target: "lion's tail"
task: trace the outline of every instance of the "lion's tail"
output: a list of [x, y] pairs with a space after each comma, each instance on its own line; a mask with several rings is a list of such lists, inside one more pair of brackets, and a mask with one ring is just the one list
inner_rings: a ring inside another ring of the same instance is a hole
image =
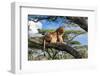
[[43, 39], [43, 50], [45, 50], [45, 47], [46, 43], [45, 39]]

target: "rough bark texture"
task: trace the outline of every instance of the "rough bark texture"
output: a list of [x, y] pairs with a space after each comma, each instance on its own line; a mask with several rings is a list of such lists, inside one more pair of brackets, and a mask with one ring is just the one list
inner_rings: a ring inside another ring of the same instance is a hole
[[[76, 50], [70, 46], [66, 44], [62, 44], [58, 43], [59, 44], [46, 44], [46, 48], [52, 48], [56, 49], [60, 51], [65, 51], [73, 56], [78, 59], [78, 58], [82, 58], [82, 57], [77, 50]], [[29, 46], [28, 47], [34, 48], [43, 49], [43, 45], [40, 39], [40, 41], [38, 40], [39, 41], [32, 39], [30, 40], [29, 41]]]
[[68, 17], [66, 18], [72, 21], [72, 22], [77, 24], [83, 29], [88, 32], [88, 28], [87, 17]]

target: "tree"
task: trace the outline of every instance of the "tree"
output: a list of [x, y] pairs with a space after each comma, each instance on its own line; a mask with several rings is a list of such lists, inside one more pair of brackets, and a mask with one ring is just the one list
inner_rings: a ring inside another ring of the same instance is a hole
[[[62, 49], [61, 48], [60, 49], [58, 48], [57, 49], [55, 47], [53, 48], [53, 46], [51, 46], [49, 47], [47, 46], [46, 52], [48, 53], [45, 55], [52, 59], [58, 58], [59, 59], [58, 53], [59, 54], [59, 52], [62, 52], [63, 56], [66, 56], [66, 53], [61, 51], [66, 51], [67, 52], [67, 54], [69, 53], [72, 56], [76, 58], [76, 56], [74, 56], [74, 54], [73, 53], [70, 53], [72, 49], [73, 50], [72, 47], [69, 47], [69, 46], [73, 46], [73, 45], [75, 46], [75, 45], [81, 45], [81, 43], [79, 41], [76, 41], [74, 40], [76, 37], [80, 35], [85, 34], [86, 32], [81, 30], [66, 30], [64, 34], [64, 42], [66, 42], [67, 45], [64, 46], [68, 46], [68, 47], [66, 47], [67, 49], [65, 50]], [[45, 32], [53, 32], [54, 30], [41, 30], [41, 33], [45, 33]], [[60, 46], [56, 45], [57, 47], [61, 47], [64, 48], [63, 44], [61, 45]], [[69, 48], [71, 48], [69, 49]], [[68, 51], [68, 50], [70, 50]], [[75, 53], [77, 55], [77, 54]], [[73, 26], [72, 26], [73, 27]], [[76, 26], [75, 27], [76, 27]], [[50, 45], [50, 44], [49, 44]], [[53, 45], [53, 44], [52, 44]], [[75, 50], [75, 49], [74, 50]], [[67, 50], [67, 51], [66, 51]], [[76, 50], [77, 51], [77, 50]], [[70, 52], [69, 51], [70, 51]], [[73, 51], [72, 51], [73, 52]], [[47, 55], [48, 54], [48, 55]], [[70, 58], [70, 57], [69, 57]]]
[[[51, 53], [48, 53], [48, 49], [52, 48], [56, 49], [60, 51], [64, 51], [70, 54], [76, 58], [82, 58], [80, 54], [74, 49], [68, 45], [66, 44], [47, 44], [46, 47], [46, 52], [49, 54]], [[36, 40], [32, 39], [30, 40], [29, 41], [29, 45], [28, 43], [29, 46], [27, 47], [33, 48], [37, 48], [35, 49], [39, 48], [37, 49], [43, 49], [43, 45], [42, 42], [37, 42]], [[50, 56], [51, 55], [49, 55], [49, 56]]]
[[79, 30], [67, 30], [66, 32], [65, 30], [64, 37], [64, 42], [65, 42], [69, 45], [71, 46], [72, 45], [76, 43], [76, 44], [80, 44], [81, 43], [77, 41], [73, 41], [77, 36], [87, 33], [85, 31]]
[[[76, 26], [74, 27], [80, 27], [84, 30], [86, 31], [78, 30], [69, 30], [65, 31], [64, 38], [64, 42], [66, 42], [66, 44], [48, 44], [46, 45], [46, 49], [47, 50], [43, 51], [48, 58], [53, 59], [60, 59], [59, 53], [61, 52], [64, 58], [65, 57], [66, 59], [66, 53], [69, 55], [73, 56], [75, 58], [81, 58], [84, 56], [80, 55], [79, 51], [76, 50], [79, 50], [72, 46], [75, 45], [81, 45], [81, 43], [77, 41], [74, 40], [76, 37], [87, 32], [88, 31], [87, 22], [87, 17], [71, 17], [65, 16], [67, 17], [61, 16], [33, 16], [32, 18], [34, 19], [32, 20], [37, 19], [37, 21], [45, 20], [52, 21], [52, 22], [58, 20], [56, 19], [61, 18], [63, 19], [65, 24], [67, 24], [72, 27]], [[34, 48], [43, 49], [42, 41], [41, 43], [42, 38], [40, 38], [37, 40], [33, 39], [29, 40], [29, 46], [30, 48]], [[42, 33], [44, 36], [45, 32], [50, 31], [48, 32], [53, 31], [55, 30], [39, 30], [41, 34]]]
[[37, 19], [37, 21], [44, 20], [45, 20], [45, 19], [49, 21], [54, 21], [58, 19], [56, 18], [62, 18], [66, 24], [66, 21], [68, 23], [72, 23], [72, 22], [79, 25], [79, 26], [87, 32], [88, 30], [88, 23], [87, 22], [88, 18], [86, 17], [78, 17], [64, 16], [35, 16], [29, 15], [29, 20], [32, 19], [32, 20]]
[[72, 22], [77, 24], [83, 29], [86, 31], [88, 31], [88, 28], [87, 17], [68, 17], [66, 18], [72, 21]]

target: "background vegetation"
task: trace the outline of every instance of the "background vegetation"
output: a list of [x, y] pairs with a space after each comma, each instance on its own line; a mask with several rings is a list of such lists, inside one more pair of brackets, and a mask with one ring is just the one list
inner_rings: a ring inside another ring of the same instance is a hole
[[[64, 42], [67, 44], [64, 46], [69, 46], [71, 47], [66, 49], [70, 51], [71, 51], [70, 48], [74, 49], [77, 53], [76, 54], [78, 53], [81, 57], [76, 57], [79, 58], [88, 58], [88, 48], [87, 44], [85, 45], [84, 46], [81, 42], [80, 44], [80, 41], [74, 39], [77, 37], [84, 34], [87, 34], [87, 27], [86, 22], [87, 24], [87, 18], [85, 17], [70, 17], [56, 16], [29, 16], [29, 21], [30, 19], [30, 17], [34, 19], [33, 20], [36, 18], [39, 20], [37, 21], [45, 20], [49, 20], [47, 21], [53, 22], [57, 20], [57, 18], [62, 18], [63, 20], [64, 25], [70, 29], [66, 29], [63, 37], [64, 38]], [[36, 44], [37, 43], [41, 44], [43, 40], [42, 37], [35, 37], [31, 39], [28, 39], [28, 60], [48, 60], [63, 59], [74, 59], [76, 58], [73, 53], [75, 52], [73, 50], [72, 53], [70, 53], [66, 51], [62, 50], [64, 51], [54, 48], [50, 47], [48, 48], [47, 46], [46, 50], [43, 50], [42, 47], [44, 46]], [[38, 32], [43, 35], [48, 32], [52, 32], [56, 30], [54, 29], [43, 29]], [[77, 27], [81, 28], [76, 30], [70, 28], [79, 28]], [[63, 49], [63, 46], [59, 46], [62, 47]], [[83, 26], [84, 23], [84, 28]], [[83, 19], [83, 23], [82, 21]]]

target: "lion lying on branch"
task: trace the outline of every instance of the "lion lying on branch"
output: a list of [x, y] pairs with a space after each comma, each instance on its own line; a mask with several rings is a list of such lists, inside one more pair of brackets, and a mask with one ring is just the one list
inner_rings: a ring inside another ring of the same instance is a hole
[[43, 48], [45, 51], [45, 45], [49, 43], [64, 43], [63, 36], [65, 30], [64, 29], [65, 26], [62, 26], [58, 28], [57, 27], [56, 31], [47, 33], [43, 38]]

